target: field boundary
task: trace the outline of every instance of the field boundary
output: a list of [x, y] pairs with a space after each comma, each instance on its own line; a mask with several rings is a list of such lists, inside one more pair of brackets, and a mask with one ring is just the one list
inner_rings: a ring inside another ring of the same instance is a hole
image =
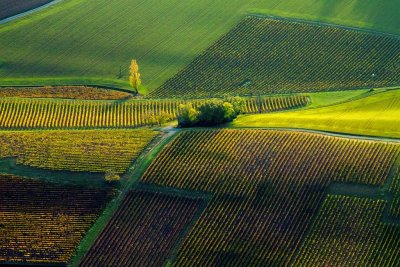
[[321, 21], [321, 20], [304, 19], [292, 17], [286, 17], [274, 15], [264, 14], [255, 12], [251, 10], [244, 17], [254, 17], [262, 19], [271, 19], [283, 21], [288, 21], [292, 22], [299, 23], [314, 25], [328, 27], [333, 27], [345, 30], [350, 30], [358, 32], [372, 34], [400, 39], [400, 35], [383, 31], [376, 30], [369, 28], [365, 28], [353, 26], [344, 25], [335, 23]]
[[337, 132], [318, 130], [313, 130], [305, 128], [297, 128], [275, 127], [255, 127], [251, 126], [247, 127], [238, 127], [227, 125], [229, 126], [224, 128], [228, 129], [257, 130], [267, 130], [284, 131], [301, 132], [318, 134], [336, 137], [344, 138], [361, 140], [368, 141], [385, 142], [390, 143], [400, 143], [400, 139], [399, 138], [391, 137], [381, 137], [377, 136], [361, 135], [349, 134]]
[[4, 19], [2, 20], [0, 20], [0, 25], [3, 24], [5, 24], [19, 19], [29, 15], [35, 13], [52, 6], [64, 1], [65, 0], [53, 0], [53, 1], [30, 10], [12, 16]]

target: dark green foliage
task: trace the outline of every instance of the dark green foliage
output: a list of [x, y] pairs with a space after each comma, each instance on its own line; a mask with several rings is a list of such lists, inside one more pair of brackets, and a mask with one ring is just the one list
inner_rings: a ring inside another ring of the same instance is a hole
[[[233, 104], [225, 101], [213, 99], [214, 100], [209, 100], [199, 105], [196, 110], [191, 103], [185, 105], [181, 105], [180, 111], [178, 113], [177, 117], [179, 126], [182, 127], [205, 126], [213, 126], [233, 121], [241, 111], [235, 109]], [[234, 104], [240, 109], [241, 105]], [[236, 103], [242, 103], [238, 99]]]

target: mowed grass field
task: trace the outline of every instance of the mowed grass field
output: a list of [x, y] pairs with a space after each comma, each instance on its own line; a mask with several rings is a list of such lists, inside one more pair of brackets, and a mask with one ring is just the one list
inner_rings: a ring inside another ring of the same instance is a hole
[[400, 138], [400, 90], [393, 90], [379, 93], [360, 99], [326, 107], [316, 108], [297, 111], [293, 111], [265, 114], [249, 115], [241, 116], [231, 124], [235, 127], [271, 127], [298, 128], [318, 130], [360, 135], [377, 136], [396, 138]]
[[137, 58], [141, 67], [144, 83], [150, 91], [158, 87], [194, 59], [197, 55], [234, 26], [248, 13], [258, 13], [323, 21], [375, 29], [396, 34], [400, 33], [398, 26], [400, 22], [396, 6], [397, 1], [376, 1], [342, 0], [336, 1], [326, 0], [322, 1], [312, 0], [300, 1], [292, 0], [279, 2], [275, 0], [260, 1], [232, 0], [213, 1], [209, 0], [199, 1], [162, 1], [118, 0], [110, 2], [103, 0], [94, 1], [66, 0], [44, 11], [14, 22], [0, 26], [0, 85], [13, 84], [30, 84], [45, 83], [52, 84], [89, 83], [114, 84], [120, 87], [127, 86], [126, 71], [122, 80], [117, 79], [120, 68], [127, 70], [130, 58]]

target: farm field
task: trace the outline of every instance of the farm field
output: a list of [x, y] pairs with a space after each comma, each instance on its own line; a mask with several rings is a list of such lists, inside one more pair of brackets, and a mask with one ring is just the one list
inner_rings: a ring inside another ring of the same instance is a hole
[[399, 1], [321, 0], [219, 0], [215, 1], [97, 0], [0, 0], [0, 266], [121, 267], [252, 266], [363, 266], [398, 267], [400, 255], [400, 30]]
[[234, 127], [266, 127], [301, 128], [326, 131], [360, 135], [376, 136], [396, 138], [400, 137], [400, 90], [391, 91], [380, 93], [356, 100], [341, 104], [295, 112], [286, 112], [280, 113], [243, 116], [237, 119], [232, 125]]
[[118, 210], [98, 238], [79, 266], [162, 266], [170, 254], [181, 233], [194, 217], [201, 209], [203, 200], [199, 199], [194, 199], [164, 195], [157, 193], [137, 191], [130, 191], [126, 197]]
[[355, 265], [364, 266], [393, 266], [397, 265], [400, 254], [400, 227], [395, 225], [385, 224], [380, 221], [381, 215], [386, 204], [384, 200], [374, 200], [366, 198], [360, 198], [341, 196], [328, 196], [321, 209], [312, 228], [311, 232], [302, 246], [299, 253], [294, 262], [294, 266], [326, 266], [333, 262], [338, 263], [343, 266]]
[[[131, 100], [109, 101], [97, 101], [42, 99], [10, 98], [0, 98], [0, 128], [5, 129], [68, 128], [121, 128], [140, 127], [148, 125], [158, 125], [157, 116], [164, 116], [167, 121], [175, 119], [180, 105], [188, 101], [197, 106], [205, 101], [200, 99], [196, 100], [178, 100], [174, 99], [154, 100]], [[292, 96], [268, 97], [261, 96], [259, 97], [250, 97], [245, 99], [244, 113], [261, 113], [300, 108], [307, 106], [309, 103], [309, 97], [305, 95], [294, 95]]]
[[120, 130], [75, 130], [63, 131], [53, 130], [31, 131], [0, 131], [0, 158], [5, 158], [16, 157], [16, 163], [44, 169], [103, 173], [107, 172], [123, 174], [140, 154], [149, 142], [155, 138], [159, 133], [156, 131], [144, 129], [136, 130], [122, 129]]
[[[375, 35], [368, 33], [314, 24], [301, 23], [288, 20], [280, 20], [250, 16], [242, 20], [236, 27], [201, 54], [190, 64], [160, 87], [149, 95], [157, 97], [167, 97], [183, 95], [199, 96], [231, 94], [240, 95], [251, 94], [264, 94], [319, 91], [342, 90], [360, 88], [366, 88], [372, 85], [380, 87], [399, 85], [398, 73], [400, 69], [398, 58], [400, 51], [400, 38], [391, 36]], [[373, 73], [376, 77], [372, 78]]]
[[106, 204], [113, 197], [113, 191], [109, 189], [91, 189], [80, 187], [61, 186], [9, 175], [0, 175], [0, 186], [1, 190], [0, 199], [0, 264], [6, 263], [21, 264], [59, 264], [66, 265], [69, 261], [84, 234], [90, 227]]
[[0, 20], [13, 16], [18, 14], [38, 7], [48, 3], [52, 1], [53, 0], [1, 0], [0, 3]]
[[47, 87], [10, 87], [0, 88], [0, 98], [53, 98], [70, 99], [93, 100], [117, 100], [128, 99], [132, 97], [132, 94], [125, 92], [113, 90], [92, 87], [82, 86], [61, 86], [53, 87], [49, 86]]
[[[366, 141], [315, 134], [283, 131], [249, 130], [197, 130], [183, 132], [161, 152], [142, 178], [143, 183], [183, 190], [207, 192], [214, 194], [212, 200], [184, 240], [177, 253], [176, 266], [198, 265], [205, 266], [235, 265], [242, 266], [287, 265], [296, 260], [296, 253], [312, 224], [313, 219], [317, 214], [326, 197], [325, 193], [331, 182], [351, 183], [382, 187], [393, 173], [393, 167], [400, 151], [400, 146], [394, 143]], [[365, 247], [363, 253], [370, 253], [373, 248]], [[387, 245], [392, 240], [383, 240], [382, 246]], [[393, 258], [384, 266], [393, 266]], [[390, 252], [396, 254], [400, 248], [396, 247]], [[355, 259], [354, 264], [362, 263]], [[382, 212], [380, 208], [375, 213]]]
[[373, 29], [396, 34], [400, 33], [398, 25], [400, 21], [397, 11], [397, 1], [371, 1], [367, 3], [356, 0], [323, 1], [307, 0], [301, 2], [294, 0], [279, 2], [272, 0], [263, 1], [251, 0], [215, 1], [164, 1], [161, 5], [158, 1], [120, 0], [110, 2], [103, 0], [95, 1], [67, 0], [48, 9], [15, 22], [0, 26], [0, 85], [15, 84], [30, 85], [84, 83], [88, 81], [92, 84], [99, 83], [105, 85], [114, 84], [127, 87], [127, 72], [122, 79], [117, 79], [121, 65], [126, 70], [132, 56], [136, 57], [142, 66], [144, 83], [150, 92], [162, 85], [166, 80], [172, 77], [221, 36], [227, 32], [248, 13], [254, 13], [329, 22], [346, 25]]

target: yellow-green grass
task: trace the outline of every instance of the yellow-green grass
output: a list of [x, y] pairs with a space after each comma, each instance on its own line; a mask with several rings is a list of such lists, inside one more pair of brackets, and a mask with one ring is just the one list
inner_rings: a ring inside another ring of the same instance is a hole
[[367, 97], [345, 103], [318, 108], [267, 114], [247, 115], [240, 117], [230, 125], [234, 127], [272, 127], [309, 129], [360, 135], [388, 137], [393, 138], [400, 138], [400, 90], [393, 90], [386, 92], [378, 93]]
[[[290, 0], [286, 1], [266, 0], [194, 1], [118, 0], [113, 1], [99, 0], [66, 0], [61, 3], [17, 21], [0, 26], [0, 84], [69, 84], [90, 81], [94, 84], [115, 84], [119, 86], [127, 86], [127, 69], [131, 58], [137, 58], [141, 67], [144, 82], [150, 91], [162, 84], [165, 80], [173, 76], [201, 52], [236, 24], [247, 13], [257, 13], [330, 22], [346, 25], [369, 28], [396, 34], [400, 33], [397, 1], [321, 0]], [[121, 65], [124, 77], [118, 80]]]

